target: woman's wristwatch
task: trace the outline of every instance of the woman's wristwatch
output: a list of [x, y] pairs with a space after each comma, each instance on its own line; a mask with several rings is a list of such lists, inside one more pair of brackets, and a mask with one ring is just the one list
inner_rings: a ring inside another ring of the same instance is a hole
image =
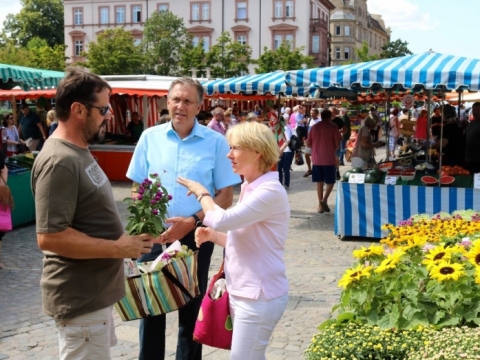
[[211, 197], [212, 196], [208, 193], [204, 193], [200, 194], [197, 198], [197, 202], [198, 201], [200, 202], [203, 197], [207, 196]]

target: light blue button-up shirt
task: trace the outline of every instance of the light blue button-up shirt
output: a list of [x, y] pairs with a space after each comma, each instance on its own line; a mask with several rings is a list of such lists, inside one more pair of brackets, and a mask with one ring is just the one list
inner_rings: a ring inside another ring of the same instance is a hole
[[180, 176], [196, 181], [203, 185], [213, 197], [215, 191], [241, 182], [240, 177], [233, 173], [231, 162], [227, 157], [229, 146], [224, 136], [195, 122], [192, 132], [186, 138], [181, 139], [172, 127], [171, 122], [146, 129], [142, 134], [137, 144], [129, 167], [126, 176], [136, 182], [140, 183], [151, 174], [158, 173], [161, 177], [162, 184], [173, 198], [169, 203], [168, 210], [168, 217], [188, 217], [202, 209], [194, 195], [187, 196], [187, 189], [175, 181]]

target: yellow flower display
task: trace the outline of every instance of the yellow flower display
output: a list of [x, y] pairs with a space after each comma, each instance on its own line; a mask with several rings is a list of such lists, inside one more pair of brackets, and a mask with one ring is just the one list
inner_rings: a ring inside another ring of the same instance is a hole
[[431, 267], [430, 272], [430, 277], [437, 280], [441, 282], [447, 280], [452, 280], [457, 281], [460, 277], [465, 275], [465, 273], [463, 265], [447, 262], [445, 261]]
[[476, 241], [475, 241], [469, 251], [467, 252], [466, 256], [470, 261], [471, 263], [477, 267], [480, 267], [480, 241], [478, 240]]
[[440, 262], [449, 261], [451, 260], [452, 250], [449, 248], [447, 248], [443, 245], [439, 245], [434, 248], [427, 253], [424, 260], [421, 263], [427, 265], [427, 269], [429, 269], [429, 271], [432, 266], [439, 264]]
[[375, 256], [379, 256], [383, 255], [384, 251], [384, 250], [383, 246], [379, 245], [371, 244], [370, 247], [366, 248], [362, 245], [361, 249], [355, 250], [353, 252], [353, 257], [357, 258], [358, 259], [363, 259]]
[[375, 270], [376, 273], [382, 273], [395, 268], [399, 262], [400, 262], [402, 257], [405, 253], [403, 250], [397, 250], [392, 253], [388, 254], [386, 257]]
[[357, 267], [352, 269], [348, 269], [340, 280], [338, 285], [341, 287], [346, 288], [351, 284], [356, 281], [360, 280], [363, 277], [370, 277], [370, 273], [372, 268], [374, 268], [372, 266], [368, 266], [358, 265]]

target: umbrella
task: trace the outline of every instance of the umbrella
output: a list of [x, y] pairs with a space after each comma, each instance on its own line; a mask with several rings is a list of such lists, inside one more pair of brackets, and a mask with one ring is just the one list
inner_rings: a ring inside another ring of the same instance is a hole
[[243, 76], [225, 79], [207, 81], [202, 83], [207, 95], [212, 95], [215, 93], [224, 94], [228, 93], [239, 94], [268, 94], [277, 95], [281, 94], [290, 96], [294, 94], [300, 96], [308, 95], [314, 92], [317, 87], [309, 84], [305, 86], [296, 87], [288, 86], [285, 82], [285, 71], [276, 71], [269, 73]]
[[20, 86], [23, 90], [27, 91], [31, 89], [42, 89], [56, 87], [61, 79], [65, 76], [64, 72], [55, 71], [31, 68], [21, 66], [5, 64], [0, 64], [0, 89], [11, 89], [16, 86]]
[[337, 86], [356, 89], [382, 87], [386, 89], [413, 89], [418, 88], [455, 90], [459, 89], [480, 90], [480, 60], [442, 54], [431, 52], [427, 53], [347, 65], [292, 71], [286, 72], [286, 82], [292, 86], [308, 86], [315, 83], [322, 88], [327, 88], [331, 86]]

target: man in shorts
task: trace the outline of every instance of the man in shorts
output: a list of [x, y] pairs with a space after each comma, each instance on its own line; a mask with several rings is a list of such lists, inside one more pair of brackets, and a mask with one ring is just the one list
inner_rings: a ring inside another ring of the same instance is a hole
[[[336, 180], [336, 167], [337, 163], [336, 152], [339, 149], [342, 136], [337, 125], [332, 122], [332, 112], [328, 110], [324, 110], [321, 114], [322, 121], [314, 125], [310, 130], [307, 141], [307, 146], [311, 148], [312, 152], [312, 181], [317, 183], [318, 209], [318, 213], [331, 212], [328, 203], [328, 198], [332, 190]], [[324, 184], [326, 184], [326, 188], [324, 193]]]
[[66, 70], [65, 76], [58, 85], [56, 96], [56, 113], [59, 122], [56, 130], [47, 141], [35, 161], [32, 171], [31, 184], [35, 199], [37, 242], [44, 255], [41, 283], [44, 312], [55, 319], [59, 341], [59, 360], [96, 359], [110, 359], [110, 347], [117, 343], [112, 313], [114, 304], [125, 296], [124, 275], [124, 258], [136, 258], [151, 251], [153, 241], [150, 235], [131, 236], [125, 234], [109, 181], [89, 151], [88, 145], [102, 140], [105, 134], [105, 116], [109, 110], [110, 85], [101, 78], [77, 66]]
[[[316, 108], [312, 108], [310, 112], [311, 118], [309, 121], [308, 126], [308, 133], [312, 127], [312, 126], [321, 121], [321, 119], [319, 115], [320, 113], [318, 109]], [[304, 173], [303, 177], [307, 177], [311, 175], [312, 174], [311, 159], [311, 149], [307, 146], [306, 146], [304, 151], [305, 155], [305, 161], [307, 165], [308, 170]]]

